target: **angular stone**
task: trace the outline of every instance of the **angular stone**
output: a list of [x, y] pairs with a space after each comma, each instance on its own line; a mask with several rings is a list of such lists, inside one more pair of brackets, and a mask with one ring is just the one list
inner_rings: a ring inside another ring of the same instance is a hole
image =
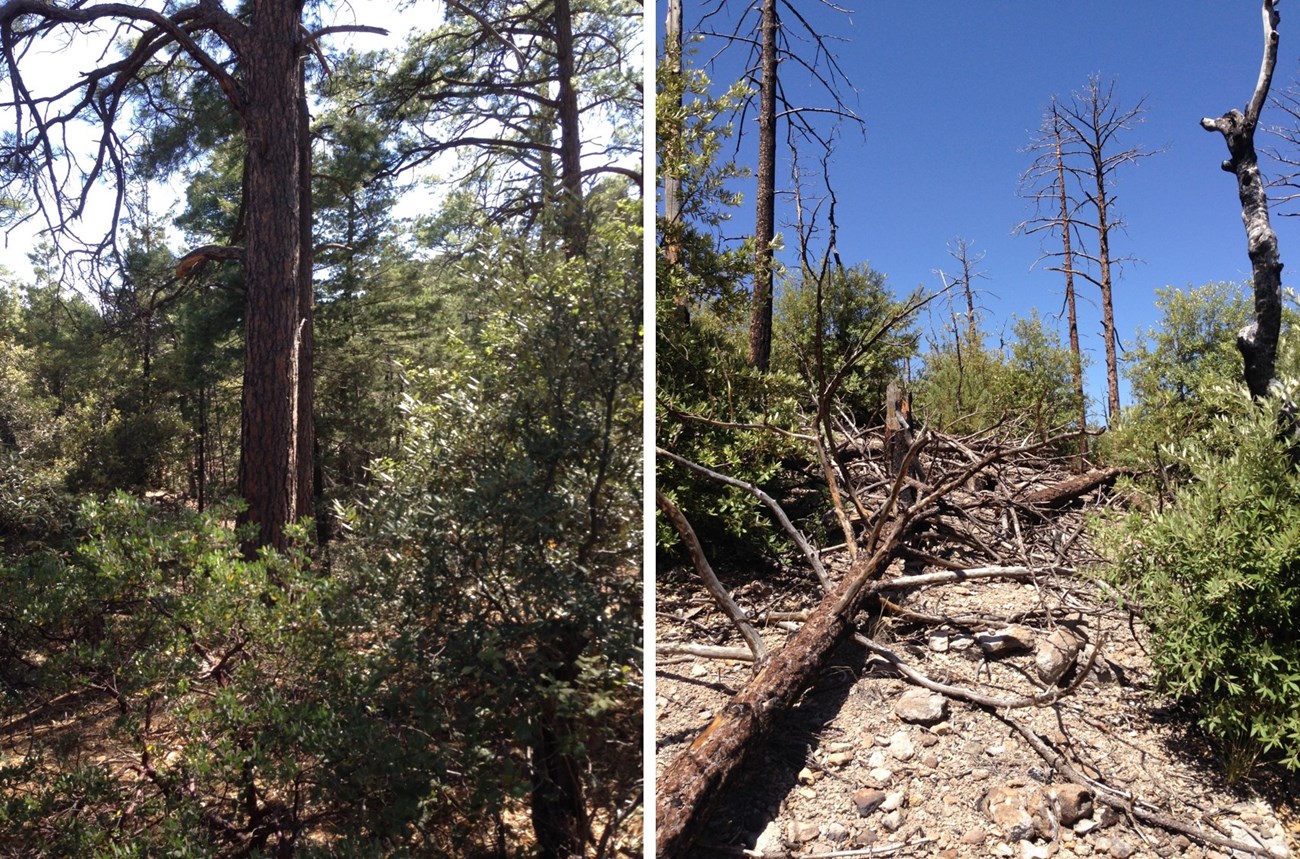
[[961, 633], [951, 637], [949, 643], [950, 650], [963, 651], [969, 649], [976, 640], [968, 634]]
[[988, 839], [988, 834], [986, 830], [981, 827], [976, 827], [967, 831], [960, 837], [959, 842], [964, 845], [981, 845]]
[[980, 801], [980, 811], [1000, 829], [1007, 841], [1015, 842], [1040, 838], [1053, 839], [1058, 831], [1055, 821], [1052, 817], [1047, 797], [1036, 786], [1020, 787], [1001, 785], [990, 789]]
[[846, 840], [850, 834], [847, 828], [838, 822], [832, 822], [825, 827], [824, 837], [830, 841], [840, 843]]
[[803, 767], [797, 775], [798, 784], [807, 785], [814, 784], [820, 776], [820, 774], [807, 767]]
[[754, 847], [755, 852], [761, 855], [776, 854], [783, 851], [784, 845], [780, 834], [781, 830], [780, 824], [775, 820], [768, 822], [757, 838]]
[[893, 833], [902, 827], [904, 820], [903, 813], [899, 808], [884, 815], [881, 819], [881, 826], [886, 830]]
[[1060, 824], [1071, 827], [1084, 818], [1092, 814], [1093, 806], [1091, 791], [1085, 787], [1071, 783], [1048, 785], [1046, 791], [1056, 817]]
[[893, 777], [893, 771], [883, 767], [872, 768], [868, 773], [867, 778], [868, 784], [874, 787], [883, 788], [891, 782]]
[[1019, 624], [1014, 624], [993, 632], [980, 633], [975, 636], [976, 641], [987, 656], [997, 657], [1032, 651], [1035, 645], [1036, 636], [1034, 630]]
[[886, 793], [880, 789], [863, 788], [855, 792], [851, 798], [859, 816], [864, 817], [868, 816], [880, 807], [887, 797]]
[[818, 838], [820, 834], [820, 829], [817, 823], [805, 821], [791, 821], [788, 827], [787, 834], [787, 839], [790, 843], [797, 844], [801, 844]]
[[893, 811], [902, 807], [905, 797], [904, 791], [896, 791], [888, 794], [881, 807], [883, 811]]
[[920, 688], [912, 688], [903, 694], [895, 704], [895, 712], [903, 721], [928, 725], [943, 721], [947, 712], [947, 700], [944, 696], [932, 693]]
[[1047, 844], [1036, 844], [1028, 840], [1019, 842], [1020, 854], [1021, 859], [1048, 859], [1052, 854], [1051, 845]]
[[929, 634], [927, 642], [930, 650], [936, 652], [946, 652], [949, 648], [950, 637], [948, 633], [937, 629]]
[[1063, 627], [1059, 627], [1039, 643], [1035, 655], [1035, 665], [1039, 678], [1044, 684], [1051, 685], [1056, 684], [1074, 664], [1080, 652], [1081, 642], [1073, 633]]

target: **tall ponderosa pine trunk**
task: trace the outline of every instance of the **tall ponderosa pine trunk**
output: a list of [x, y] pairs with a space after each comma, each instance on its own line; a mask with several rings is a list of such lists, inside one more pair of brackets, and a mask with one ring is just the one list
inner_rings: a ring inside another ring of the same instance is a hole
[[748, 363], [765, 373], [769, 368], [772, 336], [773, 296], [773, 256], [771, 244], [775, 230], [776, 79], [777, 75], [776, 35], [779, 24], [775, 0], [763, 0], [760, 24], [761, 77], [759, 110], [755, 241], [756, 255], [749, 338]]
[[[531, 807], [533, 827], [542, 859], [566, 859], [583, 856], [590, 837], [579, 749], [574, 721], [564, 713], [560, 696], [579, 676], [578, 659], [586, 645], [586, 639], [566, 627], [543, 646], [553, 660], [551, 669], [556, 688], [540, 688], [531, 753], [532, 784]], [[575, 76], [575, 48], [571, 0], [555, 0], [553, 21], [556, 70], [559, 83], [556, 101], [556, 117], [559, 125], [560, 187], [560, 227], [564, 254], [569, 260], [586, 257], [588, 245], [588, 226], [584, 212], [582, 185], [580, 116]]]
[[287, 548], [285, 526], [302, 513], [301, 498], [310, 498], [310, 450], [299, 447], [310, 437], [311, 345], [309, 298], [302, 295], [304, 249], [311, 240], [304, 232], [303, 200], [308, 177], [303, 175], [302, 74], [300, 67], [300, 6], [293, 0], [265, 0], [254, 5], [244, 64], [246, 95], [243, 117], [247, 144], [245, 274], [247, 287], [245, 315], [246, 349], [243, 391], [239, 491], [249, 507], [242, 518], [259, 526], [254, 545]]
[[[314, 296], [313, 274], [314, 262], [313, 239], [312, 152], [309, 109], [307, 101], [305, 59], [299, 62], [299, 108], [298, 112], [299, 178], [299, 212], [298, 299], [299, 323], [302, 334], [299, 346], [298, 373], [297, 432], [296, 437], [297, 459], [295, 518], [311, 517], [321, 512], [316, 509], [322, 487], [318, 478], [319, 458], [314, 419]], [[317, 520], [318, 536], [325, 536], [324, 520]]]

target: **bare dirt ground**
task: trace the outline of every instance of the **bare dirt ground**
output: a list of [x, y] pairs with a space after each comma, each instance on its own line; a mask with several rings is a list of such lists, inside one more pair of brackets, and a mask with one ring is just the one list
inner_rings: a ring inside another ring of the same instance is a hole
[[[860, 619], [858, 628], [933, 680], [1004, 698], [1035, 695], [1046, 688], [1035, 669], [1035, 652], [990, 656], [975, 638], [1015, 622], [1030, 629], [1036, 642], [1062, 627], [1084, 644], [1073, 675], [1092, 657], [1086, 677], [1061, 681], [1074, 689], [1050, 705], [999, 710], [947, 698], [946, 716], [934, 725], [905, 722], [894, 711], [898, 699], [913, 686], [878, 656], [851, 640], [842, 645], [721, 797], [691, 855], [805, 856], [1080, 857], [1221, 857], [1252, 854], [1199, 840], [1196, 831], [1257, 846], [1256, 855], [1300, 855], [1297, 782], [1260, 768], [1229, 785], [1224, 778], [1223, 755], [1196, 730], [1194, 714], [1152, 693], [1145, 627], [1102, 586], [1082, 576], [1044, 573], [1030, 582], [982, 580], [918, 588], [895, 599], [905, 612]], [[658, 773], [685, 748], [753, 674], [749, 663], [660, 653], [655, 701]], [[1029, 802], [1030, 826], [1008, 825], [1008, 818], [991, 819], [988, 807], [1007, 797], [1042, 795], [1047, 786], [1067, 782], [1011, 723], [1018, 723], [1043, 746], [1065, 757], [1086, 780], [1128, 796], [1135, 808], [1171, 818], [1196, 830], [1186, 835], [1098, 801], [1074, 822], [1055, 805], [1046, 811]], [[705, 593], [692, 569], [660, 567], [657, 585], [657, 644], [740, 646], [740, 638]], [[820, 597], [815, 581], [801, 572], [733, 570], [718, 566], [724, 584], [750, 616], [810, 610]], [[1096, 561], [1084, 538], [1072, 540], [1067, 557], [1060, 555], [1059, 535], [1081, 532], [1082, 514], [1075, 510], [1054, 521], [1057, 558], [1080, 570]], [[773, 623], [760, 628], [769, 651], [780, 647], [790, 633]], [[844, 572], [847, 560], [826, 555], [832, 578]], [[942, 623], [920, 619], [910, 613], [948, 618]], [[888, 574], [903, 573], [901, 561]]]

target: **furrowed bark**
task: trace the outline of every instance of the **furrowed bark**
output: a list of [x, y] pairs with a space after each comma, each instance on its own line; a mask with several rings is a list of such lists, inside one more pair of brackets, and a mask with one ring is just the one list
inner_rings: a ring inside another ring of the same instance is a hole
[[257, 524], [258, 533], [248, 550], [265, 545], [281, 550], [288, 548], [284, 526], [294, 518], [298, 497], [298, 448], [301, 359], [304, 325], [300, 308], [300, 276], [301, 231], [299, 185], [301, 180], [300, 126], [299, 9], [292, 0], [256, 4], [250, 34], [256, 45], [246, 58], [248, 99], [244, 119], [248, 145], [246, 273], [246, 352], [243, 390], [239, 492], [249, 505], [241, 520]]

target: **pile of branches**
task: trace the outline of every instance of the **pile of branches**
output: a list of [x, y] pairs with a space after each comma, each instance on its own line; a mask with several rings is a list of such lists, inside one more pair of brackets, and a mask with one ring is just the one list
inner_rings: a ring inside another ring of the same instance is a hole
[[898, 605], [894, 596], [922, 587], [984, 579], [1035, 580], [1074, 578], [1084, 520], [1070, 508], [1082, 500], [1091, 506], [1113, 503], [1107, 490], [1124, 470], [1104, 467], [1078, 472], [1076, 458], [1067, 453], [1080, 433], [1032, 434], [1017, 440], [1005, 430], [962, 438], [924, 430], [914, 438], [905, 425], [846, 435], [851, 440], [834, 448], [818, 439], [819, 459], [834, 502], [828, 515], [837, 519], [847, 538], [842, 548], [850, 561], [841, 576], [827, 570], [822, 555], [794, 525], [778, 501], [759, 488], [657, 448], [661, 468], [684, 468], [704, 479], [742, 489], [760, 500], [797, 549], [822, 596], [811, 611], [778, 619], [791, 634], [778, 649], [769, 652], [754, 625], [769, 618], [748, 617], [719, 582], [684, 513], [660, 494], [657, 506], [677, 530], [702, 581], [747, 645], [743, 648], [660, 643], [656, 653], [752, 661], [754, 675], [686, 749], [666, 766], [656, 788], [657, 851], [660, 858], [684, 855], [706, 823], [714, 803], [747, 758], [812, 683], [829, 653], [850, 636], [907, 681], [998, 714], [1064, 779], [1086, 786], [1098, 800], [1137, 818], [1207, 843], [1260, 854], [1260, 848], [1189, 826], [1097, 781], [1006, 713], [1017, 708], [1046, 706], [1072, 693], [1088, 677], [1102, 649], [1094, 641], [1071, 672], [1034, 694], [1014, 696], [928, 677], [893, 650], [859, 631], [861, 618], [891, 612], [917, 624], [990, 628], [1005, 619], [932, 616]]

